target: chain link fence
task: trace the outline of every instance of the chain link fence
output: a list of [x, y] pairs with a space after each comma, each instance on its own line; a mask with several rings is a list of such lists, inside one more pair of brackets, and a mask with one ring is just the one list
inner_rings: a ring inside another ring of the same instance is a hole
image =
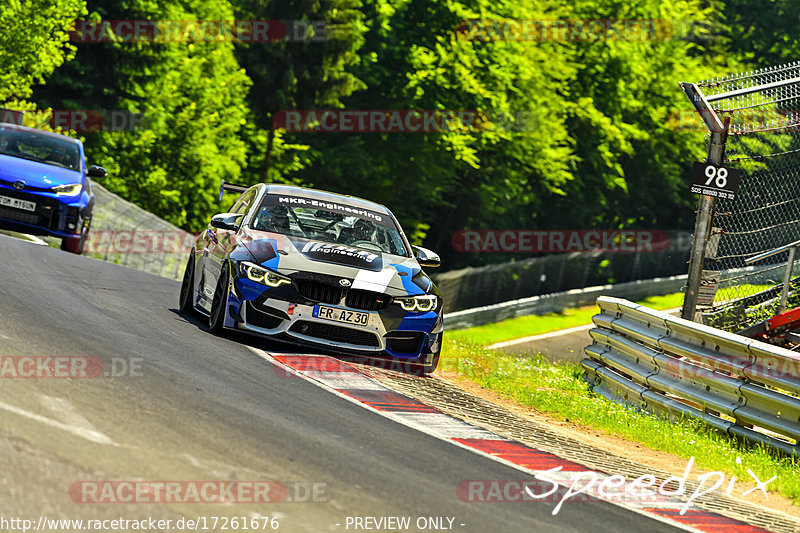
[[[778, 308], [778, 299], [787, 265], [788, 252], [773, 256], [761, 263], [749, 265], [744, 261], [800, 239], [800, 62], [788, 64], [709, 80], [696, 84], [721, 120], [730, 119], [724, 163], [726, 167], [739, 169], [743, 172], [735, 198], [718, 198], [712, 218], [712, 237], [703, 267], [707, 271], [720, 271], [719, 286], [712, 305], [702, 309], [704, 323], [732, 331], [737, 331], [774, 315]], [[800, 304], [790, 296], [789, 307]]]
[[664, 231], [669, 243], [662, 251], [616, 252], [575, 252], [545, 255], [479, 267], [471, 267], [445, 272], [429, 272], [444, 296], [444, 309], [447, 313], [575, 289], [667, 277], [685, 274], [687, 257], [691, 244], [691, 236], [688, 232], [676, 231]]

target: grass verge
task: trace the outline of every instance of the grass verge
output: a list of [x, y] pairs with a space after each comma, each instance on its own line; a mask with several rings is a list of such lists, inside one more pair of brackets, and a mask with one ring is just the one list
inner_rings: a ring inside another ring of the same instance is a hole
[[693, 419], [668, 420], [640, 410], [630, 409], [594, 394], [581, 376], [583, 372], [579, 366], [568, 363], [551, 363], [539, 355], [501, 354], [476, 344], [446, 338], [440, 363], [442, 369], [452, 371], [506, 398], [557, 418], [599, 429], [661, 451], [672, 453], [687, 460], [694, 456], [698, 467], [725, 473], [728, 480], [732, 475], [743, 481], [751, 481], [748, 468], [762, 481], [778, 476], [767, 488], [785, 496], [800, 506], [800, 460], [781, 456], [770, 449], [758, 446], [740, 445]]
[[[590, 324], [593, 315], [597, 314], [598, 309], [595, 305], [572, 309], [566, 309], [560, 313], [550, 313], [542, 315], [530, 315], [506, 320], [502, 322], [460, 330], [447, 331], [447, 336], [451, 339], [474, 344], [489, 345], [499, 342]], [[677, 293], [664, 296], [653, 296], [637, 302], [648, 307], [659, 310], [671, 309], [682, 306], [683, 293]]]

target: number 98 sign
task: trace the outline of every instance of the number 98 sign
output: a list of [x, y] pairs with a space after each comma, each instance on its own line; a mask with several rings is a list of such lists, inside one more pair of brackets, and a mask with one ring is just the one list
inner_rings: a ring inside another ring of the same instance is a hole
[[691, 193], [700, 194], [728, 199], [733, 199], [738, 189], [739, 181], [742, 171], [738, 169], [722, 167], [707, 163], [696, 162], [693, 167]]

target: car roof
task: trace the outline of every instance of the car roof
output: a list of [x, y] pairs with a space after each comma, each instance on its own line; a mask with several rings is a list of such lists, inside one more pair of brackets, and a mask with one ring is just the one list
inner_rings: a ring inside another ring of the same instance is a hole
[[265, 184], [268, 194], [299, 196], [320, 201], [343, 204], [349, 207], [353, 207], [390, 214], [389, 210], [386, 206], [367, 200], [357, 197], [291, 185], [279, 184]]
[[39, 134], [46, 137], [55, 138], [62, 141], [67, 140], [74, 142], [76, 144], [81, 145], [80, 141], [66, 135], [48, 131], [32, 128], [11, 123], [6, 123], [0, 122], [0, 129], [19, 131], [25, 133], [32, 133]]

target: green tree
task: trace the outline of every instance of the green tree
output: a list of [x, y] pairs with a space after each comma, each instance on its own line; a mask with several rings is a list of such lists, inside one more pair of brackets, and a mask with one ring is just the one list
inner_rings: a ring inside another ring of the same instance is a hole
[[[143, 127], [130, 131], [105, 130], [87, 135], [87, 155], [108, 168], [110, 175], [104, 182], [110, 189], [171, 222], [192, 231], [203, 229], [210, 215], [218, 210], [217, 195], [220, 179], [236, 181], [246, 161], [246, 148], [239, 134], [245, 124], [247, 111], [245, 100], [250, 81], [234, 56], [232, 42], [191, 37], [164, 42], [147, 40], [81, 44], [74, 64], [41, 92], [41, 101], [49, 105], [80, 109], [116, 109], [142, 115]], [[233, 20], [233, 9], [226, 0], [187, 1], [186, 7], [176, 4], [162, 5], [146, 0], [104, 0], [90, 4], [93, 20], [138, 19], [158, 21]]]
[[42, 82], [59, 66], [73, 56], [74, 48], [68, 42], [69, 32], [75, 19], [86, 13], [85, 0], [11, 0], [0, 5], [0, 92], [0, 102], [24, 100], [31, 95], [33, 85]]
[[259, 0], [235, 0], [236, 19], [269, 21], [274, 25], [280, 24], [286, 32], [286, 39], [267, 42], [262, 41], [237, 43], [236, 54], [240, 63], [246, 70], [253, 84], [248, 96], [249, 111], [248, 122], [244, 137], [248, 145], [249, 157], [243, 178], [246, 183], [261, 181], [302, 181], [294, 175], [308, 164], [308, 145], [293, 143], [274, 127], [274, 118], [278, 112], [289, 110], [342, 107], [342, 98], [366, 86], [351, 72], [358, 59], [359, 48], [363, 45], [364, 22], [359, 0], [327, 0], [322, 2], [302, 0], [265, 3]]

